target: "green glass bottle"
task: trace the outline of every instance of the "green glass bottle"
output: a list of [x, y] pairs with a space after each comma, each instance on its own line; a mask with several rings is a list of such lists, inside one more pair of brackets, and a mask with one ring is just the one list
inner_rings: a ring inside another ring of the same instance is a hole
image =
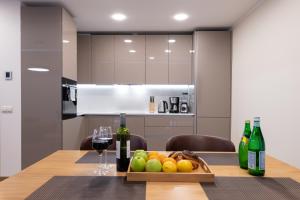
[[250, 120], [246, 120], [245, 123], [243, 135], [240, 142], [239, 147], [239, 161], [240, 167], [244, 169], [248, 169], [248, 146], [249, 140], [251, 133]]
[[265, 172], [265, 144], [263, 136], [261, 131], [260, 124], [260, 118], [255, 116], [254, 121], [254, 125], [252, 133], [250, 137], [249, 143], [248, 146], [248, 170], [249, 174], [256, 176], [264, 176]]
[[125, 113], [121, 113], [120, 116], [120, 126], [117, 131], [116, 138], [116, 157], [117, 171], [125, 172], [128, 168], [130, 160], [130, 134], [128, 129], [126, 126], [126, 115]]

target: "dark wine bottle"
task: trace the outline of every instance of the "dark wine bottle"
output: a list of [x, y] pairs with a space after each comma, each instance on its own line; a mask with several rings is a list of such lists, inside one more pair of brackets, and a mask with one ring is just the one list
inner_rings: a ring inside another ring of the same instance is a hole
[[126, 115], [125, 113], [121, 113], [120, 116], [120, 126], [117, 131], [116, 138], [116, 157], [117, 171], [123, 172], [127, 171], [129, 165], [130, 159], [130, 134], [128, 128], [126, 128]]

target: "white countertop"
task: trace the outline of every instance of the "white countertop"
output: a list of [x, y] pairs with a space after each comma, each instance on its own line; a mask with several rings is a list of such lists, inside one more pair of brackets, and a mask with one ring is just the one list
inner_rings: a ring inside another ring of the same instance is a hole
[[[130, 112], [126, 113], [126, 115], [131, 116], [193, 116], [196, 114], [192, 113], [155, 113], [141, 112], [137, 113], [139, 112], [134, 113], [136, 112], [131, 113]], [[119, 113], [92, 113], [88, 112], [90, 113], [77, 113], [78, 116], [87, 115], [93, 115], [110, 116], [117, 116], [121, 114]]]

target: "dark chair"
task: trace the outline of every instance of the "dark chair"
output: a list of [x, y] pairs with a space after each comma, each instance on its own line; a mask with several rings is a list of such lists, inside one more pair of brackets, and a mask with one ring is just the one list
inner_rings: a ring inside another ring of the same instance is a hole
[[[140, 149], [147, 150], [147, 143], [145, 139], [143, 137], [136, 135], [131, 134], [130, 137], [130, 147], [131, 151], [136, 151], [134, 150]], [[93, 150], [92, 145], [92, 136], [88, 136], [88, 137], [84, 139], [81, 143], [80, 150]], [[113, 144], [109, 146], [108, 150], [116, 150], [116, 134], [113, 134]]]
[[222, 138], [211, 136], [191, 135], [182, 135], [178, 136], [175, 136], [170, 138], [167, 142], [166, 147], [166, 151], [181, 151], [185, 150], [196, 151], [210, 151], [231, 152], [235, 152], [235, 148], [234, 144], [230, 141]]

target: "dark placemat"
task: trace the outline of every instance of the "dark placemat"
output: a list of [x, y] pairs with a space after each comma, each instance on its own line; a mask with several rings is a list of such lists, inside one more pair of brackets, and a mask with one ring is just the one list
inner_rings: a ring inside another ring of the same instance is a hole
[[98, 176], [97, 176], [55, 176], [28, 197], [25, 199], [30, 200], [97, 200], [101, 199], [114, 200], [141, 200], [145, 199], [146, 191], [146, 182], [127, 182], [125, 177]]
[[[99, 157], [97, 152], [95, 151], [89, 151], [78, 160], [74, 163], [99, 163]], [[116, 152], [110, 151], [108, 151], [107, 154], [107, 163], [113, 164], [116, 163]], [[104, 154], [103, 156], [103, 162], [104, 160]]]
[[197, 155], [203, 159], [208, 165], [239, 165], [238, 156], [238, 154], [236, 153], [197, 153]]
[[297, 182], [289, 178], [274, 178], [252, 177], [215, 177], [215, 183], [200, 183], [204, 189], [207, 196], [210, 200], [222, 200], [226, 199], [235, 200], [263, 200], [267, 199], [274, 200], [282, 200], [286, 199], [293, 200], [300, 200], [300, 183]]

